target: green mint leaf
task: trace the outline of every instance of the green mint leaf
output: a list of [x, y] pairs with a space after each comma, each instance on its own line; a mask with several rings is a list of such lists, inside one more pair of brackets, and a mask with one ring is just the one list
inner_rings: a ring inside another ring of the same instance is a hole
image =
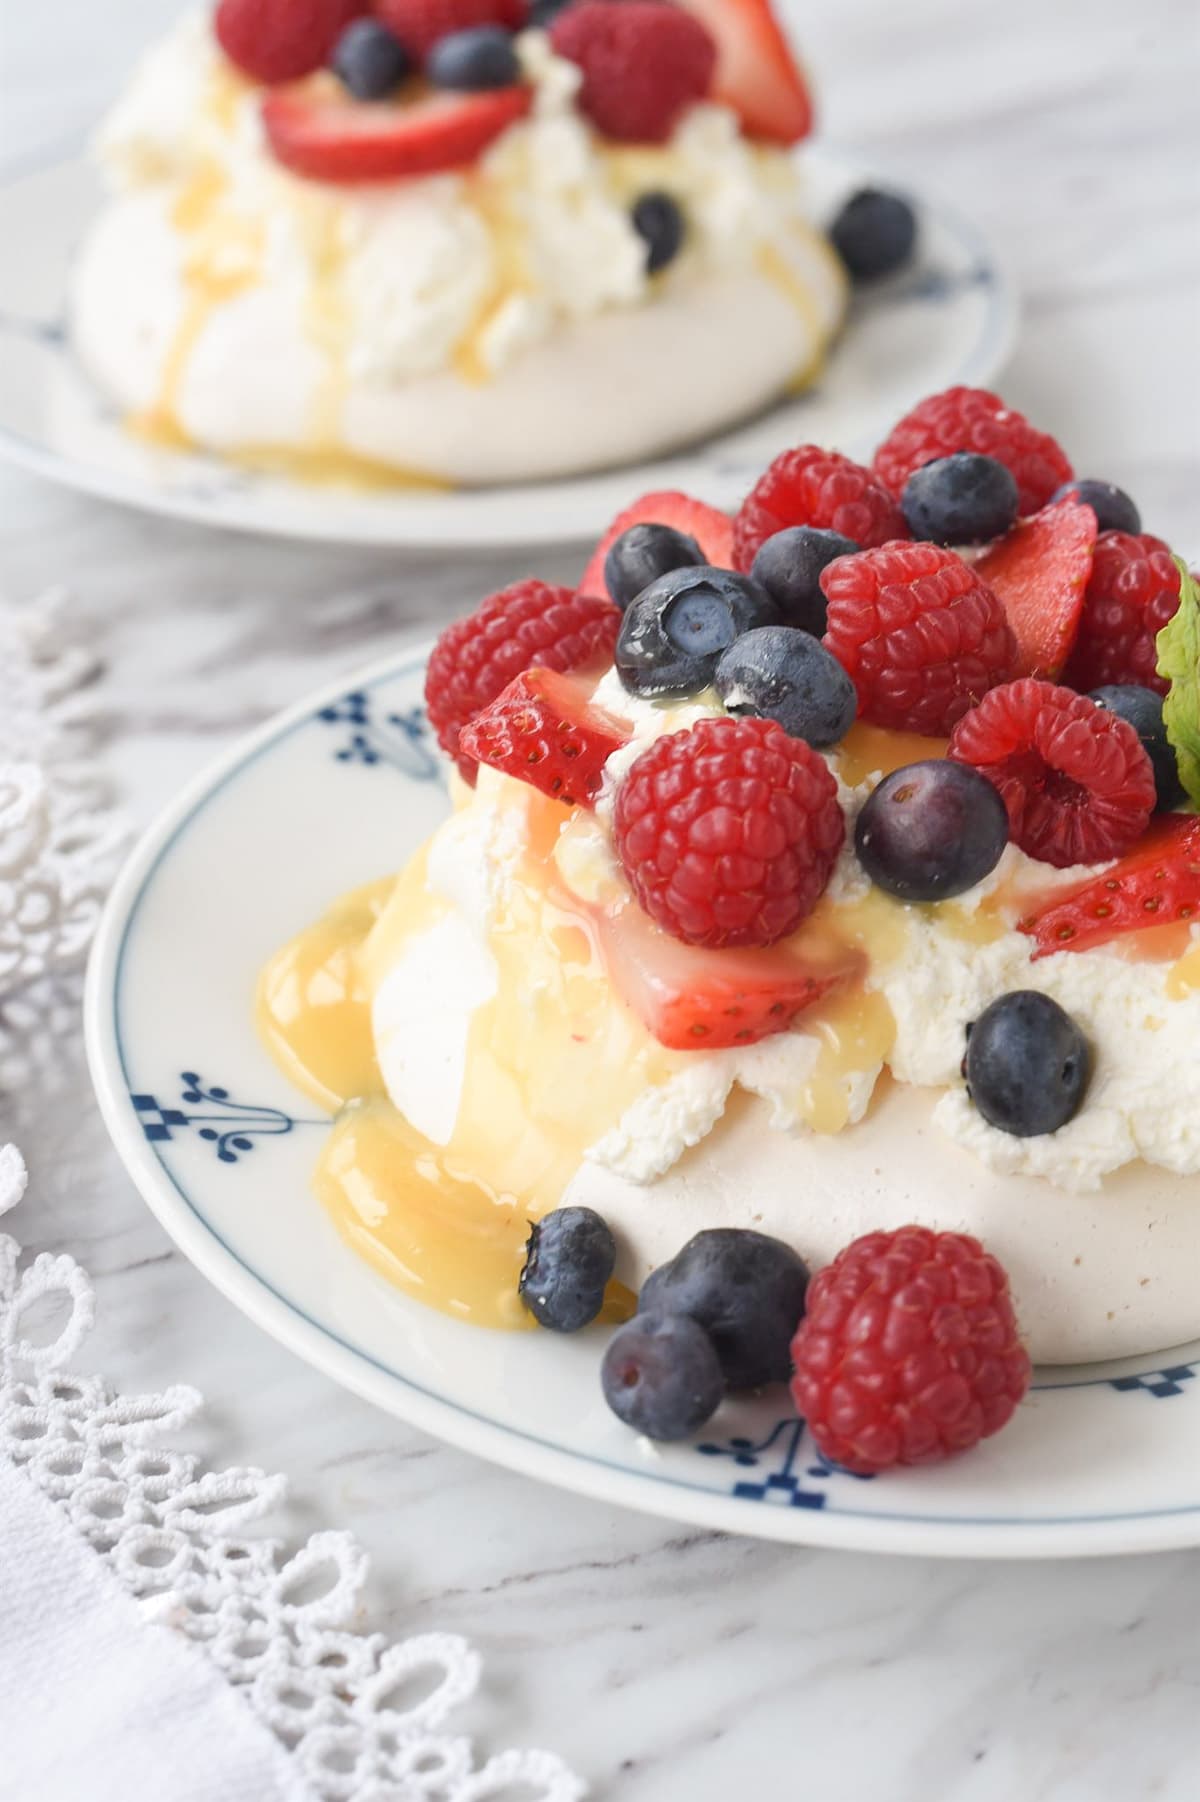
[[1170, 681], [1170, 689], [1164, 701], [1163, 716], [1168, 738], [1176, 754], [1181, 781], [1194, 807], [1200, 807], [1200, 589], [1180, 558], [1174, 559], [1180, 572], [1180, 602], [1176, 613], [1157, 635], [1158, 673]]

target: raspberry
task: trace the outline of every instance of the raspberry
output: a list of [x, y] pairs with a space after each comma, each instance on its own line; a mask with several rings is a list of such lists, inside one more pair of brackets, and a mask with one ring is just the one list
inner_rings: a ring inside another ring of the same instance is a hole
[[805, 525], [837, 531], [864, 549], [910, 536], [899, 506], [868, 470], [841, 454], [805, 444], [778, 456], [751, 490], [738, 513], [734, 528], [734, 567], [747, 574], [761, 545], [779, 530]]
[[568, 676], [543, 668], [521, 672], [496, 700], [466, 723], [459, 736], [460, 755], [511, 775], [564, 804], [591, 807], [600, 787], [607, 758], [629, 741], [625, 723], [589, 704], [584, 691]]
[[1154, 536], [1108, 531], [1098, 537], [1075, 645], [1063, 678], [1065, 684], [1084, 692], [1110, 684], [1139, 684], [1165, 696], [1170, 684], [1157, 673], [1156, 635], [1179, 608], [1180, 574], [1166, 544]]
[[989, 391], [958, 386], [924, 400], [898, 423], [874, 456], [875, 475], [893, 495], [900, 496], [910, 475], [927, 463], [959, 451], [973, 451], [993, 457], [1007, 467], [1017, 482], [1020, 512], [1024, 516], [1038, 511], [1074, 473], [1068, 459], [1053, 437], [1037, 431], [1018, 411], [1008, 408], [1000, 398]]
[[1119, 857], [1128, 851], [1146, 829], [1157, 798], [1152, 766], [1134, 728], [1112, 712], [1064, 687], [1027, 677], [994, 690], [954, 728], [947, 755], [978, 769], [999, 791], [1008, 810], [1011, 840], [1030, 856], [1060, 868]]
[[662, 0], [581, 0], [557, 15], [549, 31], [556, 54], [578, 65], [584, 74], [578, 100], [582, 110], [608, 138], [623, 141], [662, 143], [669, 138], [685, 109], [708, 94], [716, 63], [716, 45], [705, 27], [687, 12]]
[[857, 689], [860, 716], [882, 727], [928, 735], [944, 735], [989, 689], [1011, 677], [1017, 647], [1000, 601], [967, 564], [952, 551], [926, 543], [893, 543], [833, 562], [822, 572], [821, 586], [828, 603], [825, 646], [845, 666]]
[[471, 616], [453, 623], [439, 637], [428, 660], [425, 695], [429, 719], [442, 749], [455, 760], [466, 781], [475, 782], [475, 761], [459, 754], [458, 741], [461, 728], [479, 711], [493, 702], [518, 674], [537, 665], [561, 672], [611, 660], [620, 618], [618, 610], [606, 599], [572, 594], [571, 590], [530, 579], [513, 585], [485, 599]]
[[376, 15], [418, 60], [423, 60], [441, 38], [460, 31], [494, 24], [515, 28], [521, 21], [521, 9], [515, 0], [376, 0], [373, 10]]
[[663, 736], [636, 760], [618, 791], [614, 817], [615, 846], [641, 907], [670, 934], [690, 944], [709, 947], [768, 946], [792, 932], [811, 911], [825, 889], [844, 838], [844, 823], [832, 775], [818, 753], [768, 720], [724, 718], [704, 720], [688, 730]]
[[809, 1285], [806, 1314], [793, 1340], [792, 1396], [823, 1455], [851, 1472], [868, 1476], [899, 1465], [929, 1464], [962, 1453], [1003, 1428], [1028, 1389], [1032, 1367], [1020, 1340], [1006, 1272], [973, 1236], [906, 1226], [894, 1231], [869, 1233], [850, 1244]]
[[366, 0], [220, 0], [214, 19], [215, 36], [228, 57], [241, 71], [256, 81], [273, 85], [303, 78], [324, 65], [344, 27], [367, 10]]

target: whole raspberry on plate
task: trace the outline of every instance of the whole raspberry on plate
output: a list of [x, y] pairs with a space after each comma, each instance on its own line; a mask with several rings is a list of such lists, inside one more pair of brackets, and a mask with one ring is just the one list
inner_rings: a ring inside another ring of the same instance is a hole
[[618, 141], [665, 143], [688, 107], [708, 95], [716, 64], [716, 45], [701, 21], [665, 0], [581, 0], [560, 13], [549, 29], [554, 52], [579, 66], [583, 77], [578, 98], [581, 109], [605, 136]]
[[1012, 841], [1027, 855], [1060, 868], [1123, 856], [1144, 833], [1155, 805], [1156, 793], [1152, 764], [1133, 726], [1088, 698], [1048, 682], [1025, 678], [995, 689], [954, 728], [947, 755], [980, 771], [999, 791], [1008, 811]]
[[965, 1452], [1006, 1425], [1030, 1385], [1031, 1365], [1020, 1339], [1006, 1272], [975, 1238], [910, 1226], [859, 1237], [813, 1278], [808, 1291], [807, 1310], [793, 1341], [792, 1397], [824, 1456], [847, 1470], [867, 1476], [901, 1465], [925, 1465]]
[[1165, 542], [1151, 535], [1109, 531], [1097, 539], [1074, 648], [1064, 673], [1063, 682], [1083, 692], [1112, 684], [1138, 684], [1165, 695], [1170, 684], [1157, 673], [1156, 636], [1179, 608], [1180, 573]]
[[423, 60], [440, 39], [459, 32], [490, 25], [497, 25], [515, 28], [521, 23], [522, 9], [516, 0], [376, 0], [372, 10], [418, 60]]
[[836, 531], [863, 549], [910, 536], [900, 505], [868, 470], [842, 454], [813, 445], [803, 445], [778, 455], [748, 494], [734, 522], [734, 568], [747, 574], [760, 547], [777, 532], [790, 527], [809, 526]]
[[795, 930], [823, 894], [844, 839], [844, 823], [833, 777], [820, 755], [769, 720], [725, 718], [703, 720], [688, 730], [662, 736], [637, 758], [618, 790], [613, 824], [616, 850], [639, 903], [665, 931], [689, 944], [713, 947], [768, 946]]
[[457, 761], [464, 779], [474, 783], [476, 763], [459, 752], [459, 731], [473, 716], [496, 699], [516, 676], [535, 665], [562, 672], [610, 662], [621, 616], [611, 602], [600, 598], [574, 594], [568, 589], [529, 578], [486, 598], [471, 615], [450, 625], [437, 639], [427, 666], [425, 696], [429, 719], [442, 750]]
[[1006, 466], [1016, 481], [1021, 515], [1037, 512], [1074, 473], [1068, 458], [1052, 437], [1037, 430], [1019, 413], [990, 391], [957, 386], [925, 399], [895, 426], [874, 456], [874, 474], [893, 495], [900, 496], [909, 477], [926, 464], [964, 450], [988, 455]]
[[272, 85], [300, 79], [323, 67], [344, 27], [368, 9], [366, 0], [220, 0], [213, 20], [215, 35], [226, 55], [244, 74], [259, 82]]
[[860, 717], [880, 726], [926, 735], [944, 735], [988, 691], [1012, 675], [1017, 646], [999, 599], [955, 552], [926, 543], [893, 543], [830, 563], [822, 573], [821, 586], [828, 602], [825, 645], [849, 673], [858, 693]]

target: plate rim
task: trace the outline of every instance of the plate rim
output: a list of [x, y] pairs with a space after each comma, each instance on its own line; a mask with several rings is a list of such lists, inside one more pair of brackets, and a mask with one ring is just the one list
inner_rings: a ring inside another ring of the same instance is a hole
[[84, 1025], [88, 1066], [102, 1117], [122, 1165], [160, 1225], [196, 1270], [255, 1325], [314, 1368], [381, 1409], [451, 1445], [532, 1478], [597, 1500], [696, 1526], [787, 1543], [850, 1550], [944, 1557], [1024, 1558], [1113, 1555], [1188, 1547], [1200, 1542], [1200, 1504], [1096, 1517], [973, 1517], [943, 1520], [879, 1511], [753, 1509], [735, 1497], [590, 1457], [489, 1419], [422, 1387], [312, 1318], [241, 1257], [208, 1222], [135, 1127], [123, 1064], [118, 1020], [120, 972], [141, 901], [162, 859], [193, 818], [218, 796], [231, 778], [347, 692], [418, 669], [428, 656], [429, 640], [417, 638], [323, 686], [234, 743], [190, 780], [141, 835], [106, 902], [90, 956], [85, 986]]
[[[286, 524], [233, 490], [216, 499], [67, 456], [0, 421], [0, 457], [53, 483], [151, 517], [174, 519], [216, 530], [269, 537], [287, 542], [423, 553], [459, 548], [469, 556], [514, 550], [526, 546], [573, 548], [600, 533], [604, 520], [582, 527], [549, 513], [538, 526], [502, 524], [509, 508], [497, 508], [498, 522], [464, 528], [464, 511], [457, 506], [440, 529], [423, 513], [380, 514], [378, 530], [365, 513], [348, 522], [324, 516], [322, 509], [297, 508], [297, 518]], [[950, 384], [987, 384], [1008, 364], [1017, 340], [1022, 299], [1009, 262], [974, 221], [936, 191], [921, 190], [903, 180], [886, 183], [937, 219], [974, 258], [991, 268], [991, 304], [978, 337]], [[95, 183], [97, 175], [85, 146], [0, 170], [0, 197], [30, 182], [70, 177]], [[700, 452], [755, 423], [745, 420], [710, 438], [649, 460], [563, 479], [564, 490], [643, 469], [665, 474], [668, 465], [685, 465]], [[821, 138], [803, 146], [804, 154], [818, 164], [837, 167], [858, 182], [880, 181], [870, 158], [838, 142]], [[555, 488], [552, 481], [449, 491], [453, 499], [470, 501], [474, 493], [516, 499]], [[238, 468], [200, 450], [193, 454], [198, 474], [226, 480]], [[312, 486], [279, 477], [292, 499], [312, 495]], [[866, 444], [853, 438], [837, 447], [848, 453], [865, 455]], [[66, 318], [67, 296], [58, 296], [59, 312]], [[679, 468], [679, 482], [687, 483], [687, 468]]]

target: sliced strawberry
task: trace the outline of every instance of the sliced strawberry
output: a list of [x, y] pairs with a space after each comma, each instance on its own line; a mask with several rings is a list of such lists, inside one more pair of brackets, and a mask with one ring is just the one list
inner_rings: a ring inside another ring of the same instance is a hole
[[461, 754], [524, 781], [557, 801], [590, 808], [599, 789], [606, 759], [630, 739], [628, 723], [591, 704], [579, 684], [568, 676], [543, 667], [534, 667], [517, 676], [496, 700], [476, 714], [461, 730], [458, 744]]
[[599, 917], [599, 938], [609, 978], [621, 996], [663, 1046], [674, 1049], [714, 1049], [748, 1044], [787, 1029], [797, 1016], [861, 968], [863, 956], [850, 948], [832, 958], [805, 960], [795, 940], [766, 949], [698, 949], [666, 934], [632, 902], [616, 915]]
[[732, 568], [733, 522], [728, 514], [677, 491], [654, 491], [642, 496], [616, 518], [600, 540], [579, 583], [579, 592], [611, 599], [604, 575], [604, 565], [608, 550], [621, 534], [636, 524], [663, 524], [694, 538], [710, 564], [725, 568]]
[[1003, 603], [1019, 648], [1015, 675], [1057, 679], [1075, 642], [1099, 529], [1094, 511], [1086, 505], [1070, 500], [1048, 507], [1018, 524], [978, 561], [976, 571]]
[[1200, 818], [1179, 815], [1167, 817], [1150, 829], [1138, 846], [1099, 877], [1093, 878], [1064, 895], [1060, 889], [1046, 907], [1034, 910], [1019, 922], [1019, 929], [1035, 940], [1034, 960], [1060, 951], [1084, 951], [1124, 934], [1156, 926], [1200, 919]]
[[329, 90], [299, 87], [268, 94], [262, 104], [263, 124], [275, 158], [296, 174], [324, 182], [351, 183], [419, 176], [472, 163], [493, 139], [529, 111], [533, 91], [525, 86], [477, 92], [430, 91], [414, 101], [359, 102], [330, 94]]
[[748, 135], [792, 145], [807, 136], [813, 125], [813, 106], [805, 78], [768, 0], [682, 0], [683, 6], [704, 24], [717, 44], [718, 57], [712, 97], [736, 110]]

